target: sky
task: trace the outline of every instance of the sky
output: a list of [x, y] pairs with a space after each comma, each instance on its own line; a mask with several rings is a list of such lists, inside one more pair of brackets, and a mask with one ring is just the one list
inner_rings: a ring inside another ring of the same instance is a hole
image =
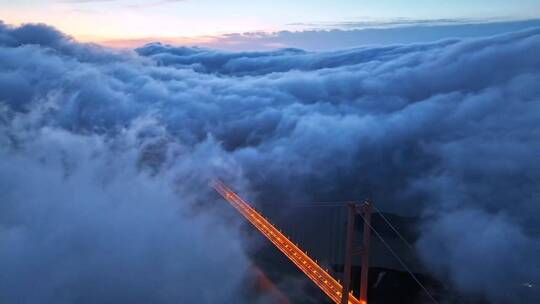
[[538, 17], [540, 10], [540, 0], [519, 0], [511, 1], [497, 0], [489, 1], [485, 0], [465, 1], [421, 0], [417, 1], [399, 0], [366, 1], [356, 0], [327, 1], [321, 0], [300, 0], [296, 1], [278, 0], [261, 0], [257, 1], [241, 0], [224, 1], [214, 0], [22, 0], [18, 1], [0, 0], [0, 19], [9, 24], [35, 23], [39, 22], [51, 25], [81, 41], [98, 42], [113, 45], [130, 45], [121, 41], [131, 41], [132, 45], [142, 41], [161, 40], [170, 41], [180, 44], [199, 44], [213, 40], [215, 36], [231, 33], [258, 32], [272, 32], [284, 30], [302, 30], [311, 28], [346, 27], [345, 23], [358, 25], [359, 22], [386, 22], [398, 19], [403, 20], [471, 19], [478, 20], [499, 20], [528, 19]]

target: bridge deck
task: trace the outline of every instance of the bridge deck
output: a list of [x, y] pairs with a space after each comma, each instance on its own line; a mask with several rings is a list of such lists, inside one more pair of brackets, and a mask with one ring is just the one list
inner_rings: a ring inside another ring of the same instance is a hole
[[[217, 192], [219, 193], [269, 240], [298, 267], [303, 272], [336, 304], [340, 304], [343, 287], [326, 271], [320, 266], [302, 250], [284, 235], [273, 225], [254, 209], [245, 201], [220, 181], [214, 181], [212, 185]], [[348, 304], [360, 304], [359, 300], [355, 298], [352, 294], [349, 294]]]

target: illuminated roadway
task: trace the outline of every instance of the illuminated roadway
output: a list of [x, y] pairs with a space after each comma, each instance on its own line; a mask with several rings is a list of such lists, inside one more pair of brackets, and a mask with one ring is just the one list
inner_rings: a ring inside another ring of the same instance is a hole
[[[337, 304], [341, 303], [342, 286], [326, 271], [321, 267], [301, 249], [291, 241], [259, 213], [254, 209], [245, 201], [220, 181], [217, 180], [212, 182], [213, 188], [220, 194], [252, 224], [285, 255], [303, 272], [334, 302]], [[360, 301], [351, 294], [349, 294], [348, 304], [360, 304]]]

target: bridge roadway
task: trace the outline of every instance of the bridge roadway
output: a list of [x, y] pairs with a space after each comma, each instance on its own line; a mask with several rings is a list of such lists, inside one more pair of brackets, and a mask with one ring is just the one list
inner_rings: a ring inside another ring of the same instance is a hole
[[[303, 272], [336, 304], [340, 304], [343, 287], [334, 278], [288, 238], [245, 201], [220, 181], [216, 180], [212, 184], [215, 190], [220, 194], [268, 239], [284, 254]], [[363, 304], [350, 293], [348, 299], [348, 304]]]

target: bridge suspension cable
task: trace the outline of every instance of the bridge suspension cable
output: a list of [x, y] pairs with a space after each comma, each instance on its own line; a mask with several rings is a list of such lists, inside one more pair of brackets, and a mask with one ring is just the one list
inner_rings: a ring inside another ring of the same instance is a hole
[[377, 207], [373, 206], [375, 210], [377, 213], [393, 231], [409, 249], [412, 252], [414, 252], [414, 248], [413, 247], [405, 238], [391, 223], [387, 218]]
[[[389, 251], [396, 259], [399, 263], [410, 275], [416, 283], [417, 283], [430, 299], [433, 303], [438, 304], [437, 300], [434, 297], [429, 291], [421, 282], [418, 278], [410, 269], [406, 264], [392, 248], [388, 243], [376, 229], [367, 221], [367, 224], [377, 237]], [[377, 213], [383, 220], [400, 239], [409, 249], [412, 252], [414, 252], [414, 248], [390, 221], [384, 214], [384, 213], [373, 204], [371, 205]], [[306, 206], [317, 207], [345, 207], [348, 201], [322, 201], [318, 202], [311, 202], [311, 204], [306, 204]], [[363, 220], [366, 224], [366, 220], [360, 212], [360, 216]]]
[[[401, 265], [409, 274], [413, 279], [422, 289], [430, 299], [433, 303], [438, 304], [438, 302], [425, 286], [421, 282], [418, 278], [410, 269], [406, 264], [392, 248], [386, 241], [378, 231], [374, 229], [372, 225], [368, 223], [369, 227], [377, 237], [382, 243], [396, 259]], [[361, 214], [360, 215], [360, 216], [365, 220]]]
[[[299, 208], [327, 208], [346, 207], [346, 203], [351, 202], [350, 201], [316, 201], [308, 203], [297, 204], [292, 207]], [[384, 214], [384, 213], [373, 204], [372, 206], [375, 210], [378, 216], [380, 216], [383, 220], [408, 248], [412, 252], [414, 252], [414, 248], [410, 242], [406, 239], [390, 221]]]

